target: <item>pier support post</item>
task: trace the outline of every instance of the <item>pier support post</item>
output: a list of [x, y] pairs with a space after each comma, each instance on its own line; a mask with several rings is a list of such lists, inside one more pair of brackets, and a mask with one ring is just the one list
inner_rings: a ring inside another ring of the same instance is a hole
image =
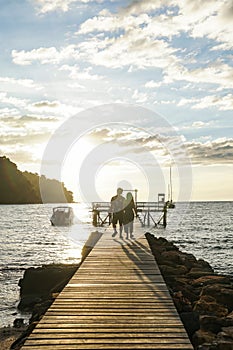
[[167, 204], [165, 204], [163, 210], [164, 214], [163, 212], [163, 227], [166, 228], [167, 224]]
[[93, 212], [93, 226], [97, 227], [98, 226], [98, 222], [99, 212], [97, 209], [94, 209]]

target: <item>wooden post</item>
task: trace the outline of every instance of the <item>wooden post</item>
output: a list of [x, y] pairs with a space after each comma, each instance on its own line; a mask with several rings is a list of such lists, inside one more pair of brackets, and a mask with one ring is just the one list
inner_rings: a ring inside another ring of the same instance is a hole
[[150, 213], [149, 208], [148, 206], [147, 217], [147, 225], [149, 228], [150, 224]]
[[163, 210], [164, 214], [163, 215], [163, 225], [165, 229], [167, 225], [167, 203], [165, 203]]
[[97, 227], [98, 225], [98, 215], [99, 211], [97, 209], [93, 209], [93, 226]]

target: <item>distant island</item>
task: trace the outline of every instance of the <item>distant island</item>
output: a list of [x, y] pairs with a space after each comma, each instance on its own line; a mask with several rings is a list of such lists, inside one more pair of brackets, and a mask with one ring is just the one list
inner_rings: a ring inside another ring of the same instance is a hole
[[[64, 184], [54, 179], [47, 179], [44, 175], [40, 176], [37, 174], [32, 173], [27, 171], [23, 172], [18, 169], [16, 164], [12, 162], [8, 157], [2, 156], [0, 159], [0, 204], [32, 204], [43, 203], [40, 192], [40, 183], [42, 183], [43, 187], [46, 191], [46, 202], [51, 203], [60, 203], [64, 202], [64, 197], [67, 203], [73, 203], [73, 193], [67, 190]], [[63, 191], [63, 195], [61, 195], [61, 186]]]

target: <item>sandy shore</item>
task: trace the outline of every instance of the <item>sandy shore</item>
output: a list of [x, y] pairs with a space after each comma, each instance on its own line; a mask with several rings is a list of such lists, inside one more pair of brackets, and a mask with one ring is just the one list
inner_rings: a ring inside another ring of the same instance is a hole
[[23, 328], [5, 327], [4, 328], [0, 328], [0, 349], [3, 350], [10, 350], [10, 348], [13, 343], [20, 335], [25, 329], [27, 327]]

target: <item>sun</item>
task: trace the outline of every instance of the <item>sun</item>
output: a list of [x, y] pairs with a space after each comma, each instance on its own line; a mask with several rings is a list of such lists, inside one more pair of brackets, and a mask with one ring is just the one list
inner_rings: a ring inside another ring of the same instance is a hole
[[88, 136], [81, 137], [72, 144], [67, 153], [62, 165], [61, 177], [67, 188], [73, 192], [74, 196], [74, 200], [80, 199], [78, 188], [78, 181], [79, 173], [83, 163], [87, 157], [90, 152], [95, 148], [94, 144]]

